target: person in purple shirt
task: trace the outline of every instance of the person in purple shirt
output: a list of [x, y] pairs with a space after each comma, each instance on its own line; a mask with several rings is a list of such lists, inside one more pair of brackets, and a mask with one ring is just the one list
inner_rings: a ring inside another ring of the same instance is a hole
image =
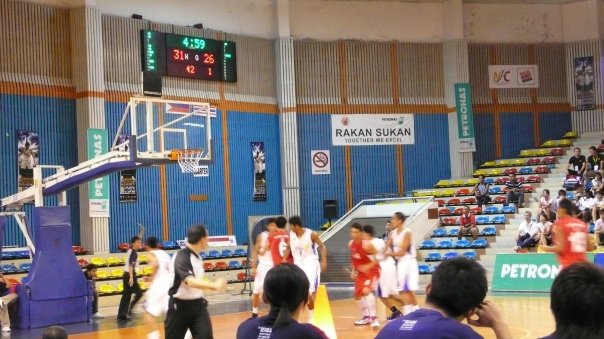
[[[501, 319], [501, 315], [493, 303], [484, 300], [488, 289], [485, 269], [474, 261], [462, 257], [448, 260], [440, 264], [432, 276], [431, 283], [426, 286], [426, 306], [397, 319], [391, 321], [383, 327], [375, 339], [421, 338], [426, 339], [465, 339], [484, 338], [469, 326], [460, 322], [466, 319], [469, 324], [480, 327], [489, 327], [493, 329], [497, 339], [505, 339], [512, 338], [508, 327]], [[478, 319], [472, 319], [476, 315]]]
[[309, 282], [303, 270], [292, 264], [284, 263], [271, 268], [265, 275], [263, 300], [270, 304], [270, 310], [268, 315], [263, 317], [253, 317], [246, 320], [238, 327], [236, 337], [238, 339], [322, 339], [329, 338], [320, 329], [311, 324], [299, 324], [297, 320], [309, 297]]
[[541, 339], [595, 339], [604, 338], [604, 312], [601, 311], [604, 304], [604, 268], [590, 263], [584, 262], [570, 265], [559, 273], [553, 283], [550, 294], [551, 299], [550, 306], [556, 322], [556, 330], [550, 335]]

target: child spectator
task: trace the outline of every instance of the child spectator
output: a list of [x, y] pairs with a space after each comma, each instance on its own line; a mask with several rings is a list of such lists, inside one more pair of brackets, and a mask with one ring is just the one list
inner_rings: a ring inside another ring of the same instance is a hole
[[97, 270], [97, 266], [91, 263], [86, 266], [85, 276], [88, 281], [90, 281], [90, 285], [93, 291], [92, 318], [95, 319], [102, 319], [105, 317], [98, 313], [98, 296], [99, 298], [98, 292], [96, 289]]

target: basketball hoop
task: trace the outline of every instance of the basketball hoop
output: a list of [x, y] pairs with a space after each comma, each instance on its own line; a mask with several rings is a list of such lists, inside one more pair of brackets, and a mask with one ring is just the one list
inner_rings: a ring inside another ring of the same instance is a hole
[[203, 149], [186, 149], [182, 150], [173, 150], [170, 155], [171, 160], [177, 160], [183, 174], [184, 173], [195, 173], [199, 170], [200, 166], [200, 162], [202, 159], [203, 153]]

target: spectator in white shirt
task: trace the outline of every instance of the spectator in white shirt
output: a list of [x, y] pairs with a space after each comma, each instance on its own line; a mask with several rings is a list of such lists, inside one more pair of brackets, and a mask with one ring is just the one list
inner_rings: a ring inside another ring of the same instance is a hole
[[520, 223], [518, 233], [516, 237], [516, 241], [517, 245], [514, 249], [516, 252], [520, 252], [529, 247], [533, 246], [537, 243], [539, 234], [539, 228], [538, 223], [531, 219], [532, 215], [530, 211], [526, 211], [524, 214], [525, 220]]
[[600, 190], [595, 193], [595, 198], [593, 199], [592, 212], [591, 210], [592, 216], [592, 220], [597, 220], [600, 213], [600, 211], [604, 210], [604, 191]]
[[596, 172], [595, 175], [595, 176], [592, 180], [592, 193], [595, 195], [596, 192], [601, 190], [604, 189], [604, 183], [602, 178], [602, 174], [600, 172]]
[[599, 215], [599, 219], [595, 221], [594, 236], [594, 241], [595, 245], [599, 247], [601, 243], [602, 240], [604, 240], [602, 237], [604, 234], [604, 210], [601, 210]]
[[537, 212], [536, 215], [540, 215], [542, 213], [546, 213], [549, 219], [553, 212], [554, 214], [553, 206], [555, 202], [555, 199], [550, 195], [550, 191], [548, 189], [544, 189], [541, 197], [539, 201], [539, 207]]
[[538, 226], [539, 230], [539, 234], [537, 238], [540, 238], [542, 233], [545, 237], [546, 242], [541, 244], [543, 245], [550, 245], [553, 243], [552, 238], [552, 223], [549, 219], [548, 215], [544, 214], [546, 213], [541, 213], [539, 216], [539, 221]]
[[591, 191], [585, 191], [581, 186], [581, 189], [578, 189], [576, 194], [577, 198], [576, 206], [577, 206], [581, 213], [579, 217], [586, 223], [590, 222], [592, 219], [592, 208], [596, 200], [591, 196]]

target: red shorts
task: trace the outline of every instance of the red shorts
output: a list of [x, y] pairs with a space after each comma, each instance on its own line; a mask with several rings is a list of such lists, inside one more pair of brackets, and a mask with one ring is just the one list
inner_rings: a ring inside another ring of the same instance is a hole
[[355, 285], [354, 294], [355, 298], [359, 299], [363, 296], [363, 292], [362, 292], [364, 288], [368, 288], [373, 291], [379, 278], [379, 273], [377, 272], [375, 273], [371, 272], [369, 273], [358, 273], [355, 280]]

